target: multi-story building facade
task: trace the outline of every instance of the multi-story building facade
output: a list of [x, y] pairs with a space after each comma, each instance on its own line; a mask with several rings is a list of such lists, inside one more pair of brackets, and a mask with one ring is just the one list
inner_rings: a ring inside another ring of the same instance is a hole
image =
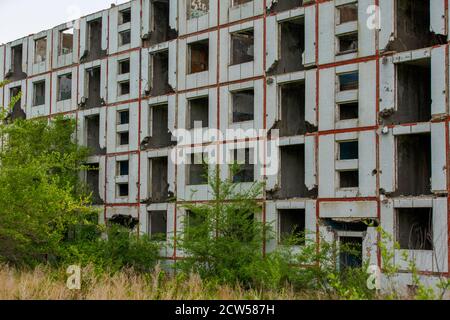
[[[99, 170], [88, 171], [85, 178], [94, 191], [94, 202], [104, 208], [102, 220], [119, 215], [130, 215], [138, 220], [139, 233], [166, 234], [168, 241], [182, 228], [186, 213], [179, 203], [209, 201], [211, 194], [201, 174], [203, 167], [195, 162], [176, 164], [171, 154], [186, 148], [193, 158], [201, 158], [202, 146], [214, 146], [219, 153], [229, 144], [228, 152], [244, 148], [245, 170], [234, 180], [245, 187], [256, 181], [266, 181], [266, 189], [259, 199], [262, 206], [261, 220], [274, 223], [278, 236], [264, 247], [269, 251], [280, 243], [283, 235], [294, 230], [309, 230], [308, 236], [362, 245], [361, 260], [381, 266], [376, 226], [380, 225], [399, 242], [394, 261], [406, 268], [403, 253], [415, 258], [421, 275], [431, 282], [449, 274], [449, 89], [449, 33], [448, 0], [192, 0], [134, 0], [129, 2], [0, 46], [0, 81], [11, 81], [0, 92], [0, 101], [5, 105], [16, 92], [24, 93], [11, 114], [15, 117], [51, 117], [65, 115], [77, 119], [77, 140], [94, 151], [88, 163]], [[268, 134], [257, 139], [267, 140], [274, 128], [279, 130], [279, 164], [275, 174], [265, 174], [266, 163], [250, 161], [254, 150], [231, 139], [204, 141], [192, 149], [192, 143], [174, 142], [172, 138], [176, 130], [196, 131], [200, 120], [202, 128], [213, 128], [224, 132], [228, 129], [266, 129]], [[162, 252], [170, 261], [183, 255], [175, 247]], [[230, 174], [228, 165], [221, 165], [221, 176], [226, 179]], [[410, 283], [410, 275], [400, 273], [398, 279], [405, 284]]]

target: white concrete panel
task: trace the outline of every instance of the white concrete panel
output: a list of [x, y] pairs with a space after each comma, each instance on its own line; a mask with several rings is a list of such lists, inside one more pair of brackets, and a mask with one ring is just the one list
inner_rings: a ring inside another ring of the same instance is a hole
[[169, 24], [172, 29], [177, 30], [178, 30], [178, 11], [177, 0], [169, 0], [170, 11], [169, 16]]
[[317, 186], [317, 182], [316, 159], [316, 136], [305, 136], [305, 184], [309, 190], [313, 189]]
[[171, 87], [175, 90], [177, 87], [177, 56], [178, 52], [177, 49], [178, 44], [177, 40], [175, 40], [169, 42], [169, 63], [168, 78], [168, 82]]
[[380, 68], [380, 111], [387, 110], [395, 108], [395, 67], [392, 61], [392, 57], [385, 57], [381, 59]]
[[433, 271], [438, 272], [448, 272], [448, 215], [447, 198], [439, 198], [433, 200], [433, 243], [434, 249], [435, 259], [433, 259], [434, 267]]
[[394, 34], [395, 14], [395, 1], [389, 0], [379, 0], [380, 12], [380, 24], [381, 29], [379, 33], [379, 46], [380, 50], [385, 49], [390, 41]]
[[[2, 45], [1, 47], [0, 45], [0, 82], [4, 80], [4, 76], [5, 72], [4, 67], [5, 67], [4, 63], [5, 59], [6, 49], [7, 46], [6, 45]], [[3, 88], [0, 88], [0, 90], [3, 90]]]
[[305, 40], [304, 65], [307, 66], [316, 64], [316, 6], [313, 5], [305, 7]]
[[446, 113], [447, 109], [447, 105], [446, 97], [448, 88], [446, 82], [446, 73], [447, 68], [443, 67], [446, 63], [446, 46], [441, 46], [432, 49], [431, 54], [431, 81], [432, 109], [432, 115], [441, 114]]
[[319, 63], [324, 64], [334, 62], [335, 58], [335, 6], [333, 1], [327, 1], [329, 2], [320, 3], [319, 6]]
[[317, 127], [317, 115], [316, 111], [317, 105], [317, 78], [318, 70], [309, 70], [305, 72], [305, 93], [306, 91], [305, 100], [305, 121]]
[[363, 240], [363, 248], [362, 248], [364, 255], [364, 261], [369, 263], [371, 265], [377, 265], [377, 259], [378, 237], [378, 233], [376, 228], [374, 227], [368, 227], [367, 230], [366, 235]]
[[359, 133], [359, 182], [359, 190], [360, 196], [365, 197], [377, 196], [376, 171], [377, 167], [376, 160], [376, 133], [373, 131], [363, 131]]
[[377, 201], [363, 201], [341, 202], [334, 202], [322, 202], [319, 204], [320, 214], [320, 218], [377, 218]]
[[375, 0], [359, 0], [358, 3], [358, 47], [359, 56], [370, 56], [375, 55], [376, 51], [375, 44], [376, 46], [376, 29], [368, 27], [372, 27], [373, 19], [374, 12], [372, 11], [375, 4]]
[[446, 143], [446, 134], [445, 123], [433, 123], [431, 126], [431, 136], [432, 170], [432, 192], [445, 193], [447, 189], [447, 184]]
[[319, 70], [319, 130], [323, 131], [326, 130], [331, 130], [335, 128], [335, 68], [327, 68]]
[[109, 12], [110, 11], [106, 10], [101, 13], [102, 22], [102, 50], [107, 50], [109, 46], [110, 39], [108, 39], [108, 26]]
[[392, 129], [389, 129], [388, 134], [380, 134], [379, 142], [380, 154], [379, 158], [380, 166], [380, 173], [379, 171], [380, 179], [380, 188], [387, 192], [394, 192], [395, 188], [395, 137], [392, 133]]
[[335, 172], [334, 168], [335, 150], [335, 144], [334, 135], [323, 135], [319, 137], [318, 171], [319, 181], [319, 197], [323, 198], [327, 198], [334, 197], [335, 193]]
[[436, 34], [446, 35], [446, 2], [449, 0], [432, 0], [434, 1], [430, 1], [430, 30]]
[[377, 121], [376, 109], [377, 103], [377, 98], [376, 87], [377, 89], [376, 78], [377, 80], [376, 74], [377, 70], [375, 61], [368, 61], [370, 62], [360, 63], [359, 66], [359, 88], [358, 92], [359, 114], [359, 125], [363, 127], [368, 126], [372, 126], [376, 125]]
[[267, 31], [266, 39], [267, 43], [266, 48], [267, 52], [266, 53], [266, 71], [268, 71], [272, 66], [279, 58], [278, 56], [279, 50], [279, 42], [278, 38], [279, 32], [279, 26], [276, 15], [272, 15], [267, 18], [266, 23], [266, 33]]

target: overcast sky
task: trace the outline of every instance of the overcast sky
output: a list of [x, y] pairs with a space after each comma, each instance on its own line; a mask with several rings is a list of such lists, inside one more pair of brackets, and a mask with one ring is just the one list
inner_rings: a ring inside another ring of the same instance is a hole
[[117, 4], [128, 2], [128, 0], [0, 0], [0, 43], [6, 43], [43, 30], [49, 29], [65, 22], [68, 22], [82, 16], [99, 11], [103, 9], [109, 8], [112, 3]]

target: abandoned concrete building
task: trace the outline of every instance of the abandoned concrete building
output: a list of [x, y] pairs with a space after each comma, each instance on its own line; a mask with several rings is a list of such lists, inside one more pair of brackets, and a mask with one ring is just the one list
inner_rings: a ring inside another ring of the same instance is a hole
[[[103, 207], [102, 221], [123, 215], [136, 219], [139, 232], [170, 239], [181, 230], [187, 213], [177, 205], [179, 201], [207, 201], [211, 198], [200, 166], [195, 164], [175, 165], [169, 155], [173, 148], [183, 148], [171, 138], [176, 129], [193, 130], [200, 121], [203, 128], [230, 129], [279, 129], [280, 158], [278, 175], [263, 176], [258, 169], [265, 164], [249, 164], [253, 151], [246, 148], [244, 170], [232, 180], [247, 186], [255, 180], [266, 180], [266, 189], [260, 198], [263, 213], [257, 218], [274, 224], [278, 237], [265, 246], [265, 251], [281, 244], [286, 233], [308, 231], [311, 239], [337, 240], [339, 244], [358, 243], [362, 254], [355, 257], [340, 256], [340, 267], [368, 262], [382, 267], [376, 227], [380, 225], [401, 245], [395, 252], [395, 262], [406, 268], [403, 252], [416, 259], [421, 276], [432, 284], [439, 276], [449, 276], [449, 213], [450, 161], [449, 102], [450, 76], [448, 0], [134, 0], [0, 46], [0, 81], [10, 81], [0, 92], [0, 100], [5, 106], [19, 90], [24, 93], [11, 112], [12, 117], [50, 117], [63, 114], [77, 119], [77, 139], [93, 151], [87, 163], [94, 169], [86, 173], [86, 182], [92, 188], [94, 204]], [[182, 253], [172, 248], [161, 253], [169, 261], [175, 261]], [[410, 285], [411, 277], [402, 271], [397, 278], [404, 285]], [[223, 165], [222, 176], [229, 176], [228, 167]]]

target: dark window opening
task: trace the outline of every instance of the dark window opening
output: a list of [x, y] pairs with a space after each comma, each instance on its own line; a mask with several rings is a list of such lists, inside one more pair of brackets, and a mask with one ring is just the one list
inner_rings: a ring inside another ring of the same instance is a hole
[[287, 199], [288, 198], [304, 198], [309, 196], [310, 194], [305, 184], [305, 149], [304, 145], [295, 145], [291, 146], [286, 146], [280, 147], [281, 166], [280, 173], [280, 189], [277, 195], [277, 198]]
[[348, 142], [343, 142], [339, 143], [339, 160], [354, 160], [359, 158], [359, 151], [358, 141], [352, 141]]
[[233, 123], [248, 121], [254, 121], [254, 89], [247, 89], [241, 91], [233, 92], [231, 93], [233, 113]]
[[35, 63], [39, 63], [44, 62], [46, 61], [47, 49], [47, 38], [45, 37], [40, 39], [35, 40], [34, 64]]
[[70, 100], [72, 97], [72, 74], [68, 74], [64, 75], [58, 76], [57, 83], [58, 88], [57, 97], [58, 101]]
[[169, 62], [168, 51], [161, 51], [156, 53], [151, 54], [150, 58], [151, 58], [150, 80], [151, 85], [150, 92], [151, 96], [158, 96], [167, 94], [171, 92], [171, 88], [168, 82], [169, 80], [168, 76]]
[[190, 74], [207, 71], [209, 68], [209, 41], [207, 40], [197, 42], [188, 44], [189, 60], [189, 68], [188, 73]]
[[90, 164], [88, 165], [88, 169], [86, 172], [86, 182], [88, 189], [92, 194], [92, 204], [95, 205], [99, 205], [103, 203], [103, 202], [100, 197], [99, 186], [99, 165], [98, 163], [96, 164]]
[[403, 208], [399, 209], [396, 209], [397, 215], [397, 241], [400, 245], [400, 249], [411, 250], [433, 250], [433, 231], [432, 208]]
[[98, 115], [93, 115], [95, 116], [90, 116], [85, 118], [86, 132], [86, 143], [92, 154], [95, 155], [101, 154], [100, 139], [100, 116]]
[[362, 237], [339, 237], [339, 258], [340, 270], [343, 271], [350, 268], [361, 268], [363, 261], [363, 241]]
[[169, 25], [170, 15], [169, 0], [157, 1], [151, 1], [151, 32], [148, 39], [150, 45], [152, 45], [170, 40], [174, 37], [176, 33], [172, 32]]
[[96, 60], [104, 56], [107, 52], [102, 50], [102, 18], [100, 18], [95, 20], [89, 21], [87, 26], [88, 32], [87, 45], [88, 43], [88, 52], [82, 55], [84, 56], [82, 60], [91, 61]]
[[117, 164], [117, 175], [120, 176], [128, 176], [129, 174], [129, 161], [127, 160], [123, 161], [118, 161]]
[[129, 114], [129, 110], [124, 110], [126, 111], [119, 111], [118, 114], [118, 124], [120, 125], [129, 124], [129, 118], [130, 120]]
[[357, 170], [350, 170], [348, 171], [340, 171], [339, 174], [339, 182], [340, 188], [358, 188], [359, 186], [359, 171]]
[[119, 82], [119, 96], [127, 95], [130, 94], [130, 83], [129, 81], [125, 81], [123, 82]]
[[358, 21], [358, 4], [356, 3], [351, 3], [353, 4], [344, 5], [337, 8], [339, 13], [339, 23], [341, 24], [349, 22]]
[[131, 9], [125, 9], [127, 10], [120, 11], [119, 14], [119, 25], [131, 22]]
[[300, 245], [305, 245], [305, 235], [306, 215], [304, 209], [291, 209], [289, 210], [285, 209], [283, 210], [278, 210], [279, 224], [279, 240], [281, 244]]
[[147, 148], [161, 148], [170, 146], [172, 141], [172, 136], [169, 130], [168, 125], [168, 105], [156, 105], [150, 107], [149, 128], [151, 128], [150, 136], [144, 146]]
[[252, 1], [254, 0], [233, 0], [232, 3], [233, 8], [234, 6], [238, 6]]
[[169, 194], [168, 187], [169, 189], [168, 178], [168, 157], [162, 157], [160, 158], [153, 158], [149, 160], [150, 176], [149, 193], [150, 199], [152, 203], [160, 203], [165, 202], [169, 199]]
[[339, 44], [338, 54], [345, 54], [355, 52], [359, 51], [358, 50], [358, 32], [353, 32], [355, 33], [351, 33], [337, 36], [338, 38], [338, 46]]
[[206, 163], [206, 159], [205, 159], [203, 154], [192, 154], [190, 157], [190, 162], [187, 166], [188, 168], [187, 172], [188, 176], [188, 185], [204, 185], [208, 183], [208, 167]]
[[96, 67], [91, 69], [86, 70], [87, 86], [87, 91], [88, 95], [86, 105], [89, 108], [94, 108], [99, 107], [102, 105], [100, 93], [101, 87], [101, 83], [100, 78], [101, 76], [100, 67]]
[[33, 85], [33, 106], [45, 105], [45, 96], [46, 86], [45, 81], [38, 81], [40, 82], [35, 82]]
[[74, 28], [64, 30], [60, 31], [59, 36], [59, 55], [64, 55], [69, 54], [73, 52], [73, 38]]
[[26, 73], [23, 72], [23, 45], [18, 45], [11, 48], [11, 70], [5, 76], [8, 80], [12, 82], [22, 80], [26, 78], [27, 77]]
[[339, 91], [356, 90], [358, 89], [359, 85], [359, 75], [358, 71], [355, 72], [342, 74], [338, 75], [339, 89]]
[[117, 196], [120, 197], [128, 197], [129, 193], [129, 185], [127, 184], [117, 184]]
[[189, 126], [188, 129], [192, 129], [196, 127], [196, 124], [200, 124], [199, 128], [205, 128], [209, 127], [209, 97], [202, 97], [188, 100], [188, 122]]
[[253, 150], [247, 149], [237, 149], [233, 151], [233, 157], [234, 163], [238, 164], [238, 169], [233, 176], [233, 183], [240, 183], [253, 182], [255, 177], [254, 176], [254, 163]]
[[119, 74], [126, 74], [130, 73], [130, 59], [126, 59], [126, 60], [119, 61]]
[[397, 194], [407, 196], [431, 195], [431, 134], [427, 133], [425, 134], [417, 134], [397, 136]]
[[280, 136], [292, 136], [305, 134], [307, 132], [307, 128], [305, 118], [305, 86], [303, 82], [295, 82], [281, 85], [280, 86], [280, 95], [281, 117], [281, 121], [279, 127]]
[[242, 31], [231, 34], [231, 64], [233, 65], [240, 64], [253, 61], [254, 59], [254, 30], [248, 30], [246, 31]]
[[118, 134], [118, 141], [120, 146], [124, 146], [129, 145], [129, 132], [121, 132], [119, 133]]
[[339, 120], [345, 120], [358, 119], [359, 117], [359, 106], [358, 102], [352, 102], [348, 103], [343, 103], [338, 105], [339, 111]]
[[131, 30], [125, 30], [127, 31], [120, 32], [119, 35], [119, 45], [121, 46], [130, 44], [131, 40]]
[[293, 9], [299, 7], [303, 6], [303, 0], [276, 0], [278, 1], [274, 1], [272, 7], [270, 8], [271, 12], [279, 12]]
[[161, 241], [166, 241], [167, 239], [167, 211], [150, 211], [148, 215], [148, 233], [149, 235], [152, 240]]

